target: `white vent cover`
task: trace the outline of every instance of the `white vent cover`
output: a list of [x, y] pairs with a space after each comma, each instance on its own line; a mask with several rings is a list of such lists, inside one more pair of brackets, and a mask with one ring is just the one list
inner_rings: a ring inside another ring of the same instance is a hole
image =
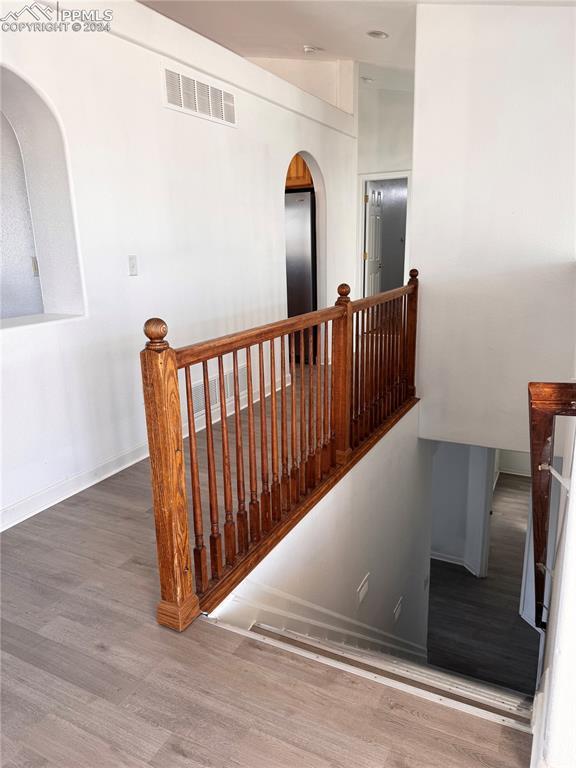
[[[194, 413], [196, 417], [204, 415], [205, 409], [204, 388], [203, 379], [192, 384], [192, 392]], [[224, 373], [224, 381], [226, 397], [227, 401], [226, 405], [229, 413], [233, 410], [234, 398], [234, 384], [233, 369]], [[210, 404], [212, 409], [217, 408], [216, 416], [219, 416], [220, 395], [219, 390], [219, 377], [209, 377], [209, 386]], [[241, 398], [247, 392], [247, 369], [245, 365], [240, 365], [238, 370], [239, 394]]]
[[193, 114], [227, 125], [236, 125], [236, 108], [234, 95], [219, 88], [196, 79], [191, 78], [166, 67], [164, 71], [165, 102], [168, 107], [187, 113]]

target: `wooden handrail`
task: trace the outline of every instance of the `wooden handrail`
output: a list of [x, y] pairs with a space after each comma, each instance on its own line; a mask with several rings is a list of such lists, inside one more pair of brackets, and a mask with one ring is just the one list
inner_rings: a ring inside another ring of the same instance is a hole
[[[385, 292], [362, 298], [354, 301], [353, 304], [354, 311], [358, 311], [386, 303], [406, 295], [413, 293], [416, 287], [413, 283], [408, 283], [407, 285]], [[418, 270], [411, 270], [414, 272], [418, 275]]]
[[254, 345], [275, 339], [287, 334], [301, 331], [338, 318], [344, 313], [339, 307], [330, 307], [325, 309], [312, 312], [253, 328], [248, 330], [232, 333], [212, 340], [206, 341], [175, 349], [177, 364], [179, 368], [195, 364]]
[[551, 383], [533, 382], [528, 385], [529, 398], [531, 474], [532, 478], [532, 516], [535, 592], [535, 626], [545, 629], [547, 624], [544, 619], [547, 559], [549, 544], [548, 540], [551, 484], [552, 476], [551, 472], [554, 456], [554, 429], [556, 416], [576, 416], [576, 383]]
[[[348, 284], [339, 285], [336, 306], [173, 350], [167, 342], [167, 323], [155, 317], [143, 326], [148, 341], [141, 357], [149, 445], [161, 594], [157, 617], [162, 625], [181, 631], [202, 611], [212, 610], [333, 485], [416, 401], [414, 386], [418, 281], [415, 269], [407, 286], [353, 302]], [[186, 448], [183, 439], [178, 372], [183, 368], [189, 436]], [[190, 472], [186, 475], [185, 448], [189, 450]], [[194, 543], [193, 569], [190, 554], [190, 538]], [[187, 483], [192, 504], [188, 507]], [[209, 530], [209, 547], [204, 540]]]

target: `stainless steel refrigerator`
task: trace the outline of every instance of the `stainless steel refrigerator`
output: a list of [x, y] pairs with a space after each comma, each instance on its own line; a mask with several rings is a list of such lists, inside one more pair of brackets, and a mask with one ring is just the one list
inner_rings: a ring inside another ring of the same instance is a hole
[[288, 313], [289, 317], [313, 311], [317, 308], [316, 289], [316, 255], [315, 210], [314, 191], [309, 190], [305, 191], [285, 192], [286, 245], [286, 258]]

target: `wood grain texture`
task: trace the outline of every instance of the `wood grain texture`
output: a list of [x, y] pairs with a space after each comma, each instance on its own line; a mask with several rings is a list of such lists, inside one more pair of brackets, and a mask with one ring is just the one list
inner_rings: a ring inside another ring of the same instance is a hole
[[[157, 598], [157, 576], [154, 563], [154, 522], [149, 480], [149, 460], [136, 464], [0, 535], [3, 613], [9, 613], [2, 631], [3, 768], [256, 768], [500, 768], [528, 768], [531, 738], [527, 735], [426, 701], [239, 636], [199, 619], [181, 636], [156, 625], [151, 609]], [[44, 596], [34, 605], [22, 600], [23, 594]]]
[[300, 154], [295, 154], [290, 162], [287, 173], [285, 185], [287, 189], [298, 189], [313, 188], [314, 186], [311, 172], [305, 160]]
[[151, 456], [151, 471], [155, 518], [157, 547], [162, 599], [157, 612], [158, 621], [179, 630], [191, 622], [199, 612], [199, 604], [192, 585], [184, 459], [178, 380], [175, 353], [163, 340], [168, 328], [161, 320], [153, 319], [144, 327], [150, 344], [141, 352], [141, 362], [148, 436]]
[[519, 607], [526, 529], [529, 511], [530, 478], [501, 474], [495, 490], [491, 526], [488, 577], [480, 580], [460, 566], [433, 559], [431, 566], [428, 648], [430, 664], [532, 695], [534, 691], [539, 645], [539, 634], [519, 616]]
[[[181, 427], [178, 423], [175, 455], [179, 465], [170, 462], [169, 438], [163, 441], [163, 431], [169, 427], [157, 417], [154, 401], [171, 400], [172, 422], [180, 415], [177, 368], [183, 366], [188, 414], [196, 588], [203, 608], [245, 574], [278, 541], [276, 529], [285, 530], [281, 519], [290, 517], [297, 521], [310, 506], [308, 494], [317, 501], [331, 488], [334, 468], [351, 462], [352, 452], [377, 433], [386, 419], [391, 427], [415, 398], [407, 398], [407, 301], [418, 285], [414, 282], [403, 289], [380, 294], [366, 302], [351, 302], [349, 285], [341, 284], [337, 306], [173, 351], [166, 342], [167, 324], [152, 318], [145, 326], [149, 341], [142, 356], [148, 419], [153, 467], [166, 467], [170, 478], [157, 471], [156, 486], [171, 495], [173, 508], [160, 515], [159, 537], [173, 538], [175, 544], [160, 542], [159, 550], [165, 563], [175, 547], [188, 548], [187, 505]], [[181, 630], [197, 610], [192, 590], [171, 606], [171, 599], [163, 597], [158, 618]], [[286, 379], [286, 335], [289, 339], [290, 366], [292, 467], [288, 468], [288, 397]], [[245, 427], [239, 383], [238, 351], [246, 350], [246, 399], [247, 423]], [[182, 554], [168, 562], [174, 583], [176, 570], [181, 569], [177, 582], [190, 582], [190, 562]], [[204, 422], [205, 440], [198, 442], [194, 397], [199, 384], [205, 407], [199, 416]], [[246, 516], [244, 492], [243, 430], [247, 432], [250, 499]], [[390, 366], [390, 407], [384, 418], [381, 414], [385, 366]], [[233, 502], [234, 471], [231, 460], [230, 435], [234, 435], [238, 508], [235, 520]], [[385, 341], [380, 317], [390, 304], [392, 321]], [[147, 374], [158, 360], [164, 362], [171, 376]], [[171, 595], [173, 590], [164, 570], [160, 571], [162, 587]], [[213, 395], [209, 370], [217, 367], [218, 374]], [[227, 372], [223, 356], [232, 354], [232, 370]], [[204, 528], [210, 528], [209, 551], [204, 544]], [[381, 347], [385, 342], [392, 350], [386, 361]], [[253, 371], [252, 344], [257, 358], [258, 371]], [[280, 385], [278, 381], [277, 345], [280, 350]], [[206, 526], [202, 516], [205, 507], [210, 511]], [[207, 505], [201, 499], [207, 485]], [[234, 412], [229, 424], [228, 403]], [[268, 545], [260, 546], [260, 540], [270, 538]], [[256, 375], [258, 400], [253, 382]]]
[[534, 573], [535, 591], [535, 614], [537, 627], [545, 628], [546, 624], [544, 619], [546, 580], [546, 568], [548, 544], [549, 510], [552, 477], [550, 471], [554, 457], [554, 429], [556, 416], [576, 416], [576, 383], [557, 383], [531, 382], [529, 386], [530, 450], [531, 457], [533, 544], [535, 569]]
[[332, 371], [333, 410], [332, 417], [336, 438], [336, 462], [341, 465], [348, 461], [351, 451], [351, 430], [353, 335], [352, 317], [353, 311], [349, 296], [351, 288], [346, 284], [341, 284], [338, 288], [339, 297], [336, 303], [338, 307], [344, 310], [344, 314], [333, 322]]
[[317, 325], [323, 322], [328, 322], [342, 316], [343, 312], [340, 307], [335, 306], [296, 316], [255, 328], [234, 333], [215, 339], [180, 348], [175, 350], [177, 363], [179, 368], [194, 364], [200, 363], [218, 356], [231, 353], [235, 350], [262, 343], [289, 333], [295, 333]]

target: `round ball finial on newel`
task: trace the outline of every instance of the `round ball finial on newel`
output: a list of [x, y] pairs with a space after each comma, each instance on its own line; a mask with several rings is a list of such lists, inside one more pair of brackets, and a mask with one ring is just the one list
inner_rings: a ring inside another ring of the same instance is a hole
[[350, 285], [343, 283], [338, 286], [337, 292], [339, 297], [337, 303], [345, 303], [350, 301], [349, 295], [351, 291]]
[[167, 349], [169, 345], [165, 338], [168, 332], [168, 327], [165, 321], [159, 318], [149, 318], [144, 325], [144, 332], [149, 340], [146, 345], [147, 348], [157, 350]]
[[409, 282], [417, 282], [419, 274], [419, 270], [414, 268], [410, 270], [409, 274], [410, 280]]

